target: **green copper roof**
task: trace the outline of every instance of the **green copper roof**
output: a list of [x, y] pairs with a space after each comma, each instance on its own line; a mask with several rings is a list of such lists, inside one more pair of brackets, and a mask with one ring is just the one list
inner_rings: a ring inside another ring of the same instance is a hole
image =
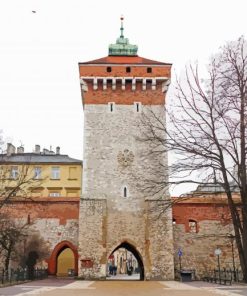
[[121, 27], [120, 29], [121, 33], [120, 37], [116, 40], [116, 44], [110, 44], [109, 47], [109, 56], [137, 56], [137, 52], [138, 48], [136, 45], [129, 44], [129, 42], [128, 38], [124, 38], [123, 31], [124, 31], [123, 24], [123, 17], [121, 17]]

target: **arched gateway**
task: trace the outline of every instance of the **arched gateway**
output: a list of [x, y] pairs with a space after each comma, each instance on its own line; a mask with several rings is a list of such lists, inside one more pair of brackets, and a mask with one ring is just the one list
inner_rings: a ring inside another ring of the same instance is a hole
[[[124, 254], [123, 259], [120, 255], [119, 257], [121, 258], [117, 258], [118, 262], [114, 262], [114, 264], [118, 270], [115, 271], [118, 271], [116, 272], [121, 274], [121, 269], [122, 265], [127, 265], [128, 263], [128, 259], [130, 259], [131, 257], [130, 268], [132, 268], [131, 272], [137, 273], [139, 274], [139, 278], [140, 280], [144, 280], [145, 276], [144, 275], [144, 266], [142, 257], [136, 248], [131, 244], [126, 241], [125, 241], [120, 244], [113, 250], [108, 258], [113, 258], [116, 260], [114, 257], [114, 253], [119, 250], [123, 249], [130, 252], [131, 256], [130, 258], [127, 258], [127, 252]], [[136, 262], [136, 264], [133, 264], [132, 260], [134, 259]], [[109, 267], [107, 265], [108, 270], [106, 271], [109, 272]], [[133, 254], [134, 258], [131, 258]]]
[[118, 242], [129, 241], [135, 243], [131, 244], [124, 243], [125, 247], [133, 251], [139, 259], [139, 263], [143, 266], [142, 279], [173, 279], [174, 275], [172, 230], [172, 218], [169, 210], [158, 220], [154, 209], [165, 199], [169, 199], [168, 191], [160, 195], [147, 196], [143, 189], [147, 186], [146, 180], [150, 178], [159, 182], [164, 182], [168, 179], [167, 173], [156, 175], [158, 165], [162, 167], [166, 173], [167, 159], [166, 155], [151, 157], [149, 144], [139, 141], [142, 131], [142, 117], [148, 108], [152, 108], [153, 113], [165, 122], [164, 104], [166, 92], [169, 84], [171, 64], [159, 62], [137, 56], [137, 46], [129, 44], [128, 39], [123, 36], [123, 23], [121, 29], [121, 34], [116, 43], [109, 46], [109, 55], [103, 58], [79, 64], [80, 77], [84, 112], [84, 142], [83, 181], [82, 198], [80, 202], [79, 241], [79, 277], [88, 279], [99, 278], [106, 278], [106, 273], [109, 255], [112, 251], [113, 246], [118, 246]]
[[63, 276], [69, 276], [71, 271], [73, 275], [78, 275], [78, 256], [77, 249], [71, 242], [67, 241], [63, 241], [58, 244], [55, 247], [52, 253], [48, 262], [48, 272], [50, 275]]

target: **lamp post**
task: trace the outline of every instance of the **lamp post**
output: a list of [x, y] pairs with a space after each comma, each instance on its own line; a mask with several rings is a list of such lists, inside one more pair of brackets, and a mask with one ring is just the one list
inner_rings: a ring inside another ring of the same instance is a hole
[[234, 248], [234, 244], [235, 236], [231, 234], [229, 234], [228, 237], [230, 240], [231, 244], [232, 260], [233, 270], [234, 276], [234, 280], [236, 283], [236, 270], [235, 261]]
[[218, 266], [219, 276], [219, 280], [221, 283], [220, 272], [220, 256], [222, 252], [220, 248], [218, 246], [215, 250], [215, 252], [214, 252], [217, 257]]

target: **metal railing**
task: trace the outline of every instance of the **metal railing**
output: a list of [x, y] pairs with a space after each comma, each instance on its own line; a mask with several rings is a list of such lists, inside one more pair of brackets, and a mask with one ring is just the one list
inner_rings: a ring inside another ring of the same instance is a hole
[[241, 270], [242, 269], [236, 269], [234, 270], [230, 268], [229, 269], [223, 268], [221, 269], [214, 269], [207, 272], [206, 272], [202, 278], [208, 281], [217, 283], [232, 282], [242, 282], [243, 280], [243, 274]]
[[23, 282], [28, 280], [32, 280], [41, 279], [47, 278], [48, 274], [47, 269], [43, 269], [37, 268], [30, 270], [27, 268], [17, 268], [16, 270], [12, 269], [8, 270], [3, 270], [5, 269], [0, 270], [0, 284], [14, 283]]

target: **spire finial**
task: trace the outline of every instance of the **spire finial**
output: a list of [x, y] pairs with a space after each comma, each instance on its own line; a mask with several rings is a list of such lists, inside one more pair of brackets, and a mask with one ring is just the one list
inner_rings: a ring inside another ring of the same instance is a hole
[[121, 22], [121, 29], [120, 27], [121, 34], [119, 38], [118, 37], [115, 44], [110, 44], [109, 47], [109, 56], [137, 56], [138, 47], [135, 45], [129, 44], [129, 42], [128, 38], [125, 38], [123, 33], [124, 29], [123, 22], [124, 18], [122, 14], [120, 18]]
[[124, 18], [122, 14], [120, 18], [121, 22], [121, 28], [120, 29], [121, 33], [120, 38], [124, 38], [123, 32], [124, 30], [123, 26], [123, 22]]

